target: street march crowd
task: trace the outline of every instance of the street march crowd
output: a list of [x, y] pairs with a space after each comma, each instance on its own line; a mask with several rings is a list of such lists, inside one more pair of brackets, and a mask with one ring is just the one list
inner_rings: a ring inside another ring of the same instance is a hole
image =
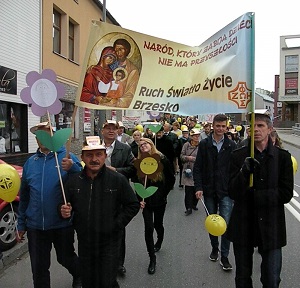
[[[268, 111], [259, 111], [249, 116], [252, 127], [238, 123], [235, 127], [229, 123], [226, 114], [216, 114], [211, 123], [199, 123], [195, 116], [176, 119], [167, 113], [155, 132], [138, 124], [129, 137], [122, 122], [106, 120], [98, 136], [87, 136], [83, 144], [80, 160], [63, 146], [55, 153], [48, 148], [42, 135], [55, 133], [48, 122], [41, 123], [29, 129], [36, 137], [38, 147], [37, 152], [27, 160], [23, 168], [20, 197], [17, 239], [20, 243], [27, 237], [34, 288], [50, 288], [50, 264], [52, 245], [55, 250], [57, 260], [73, 277], [72, 287], [95, 288], [107, 288], [120, 287], [117, 279], [128, 273], [124, 265], [126, 254], [126, 227], [141, 209], [144, 222], [145, 249], [149, 256], [148, 274], [156, 274], [157, 254], [163, 248], [164, 236], [169, 230], [164, 225], [164, 214], [168, 213], [167, 204], [168, 195], [174, 188], [176, 176], [180, 187], [184, 192], [185, 217], [189, 217], [197, 209], [198, 201], [202, 202], [208, 214], [217, 214], [226, 221], [227, 228], [224, 234], [216, 236], [208, 233], [211, 245], [207, 258], [211, 261], [219, 261], [225, 273], [232, 271], [233, 267], [228, 258], [229, 253], [233, 253], [235, 261], [235, 284], [237, 288], [253, 288], [252, 279], [253, 254], [256, 248], [261, 257], [261, 282], [263, 287], [273, 288], [279, 287], [282, 264], [282, 248], [287, 244], [284, 204], [289, 202], [293, 196], [293, 165], [290, 153], [282, 148], [278, 135], [274, 129]], [[78, 241], [78, 255], [75, 248], [75, 236]], [[254, 152], [250, 150], [252, 141]]]

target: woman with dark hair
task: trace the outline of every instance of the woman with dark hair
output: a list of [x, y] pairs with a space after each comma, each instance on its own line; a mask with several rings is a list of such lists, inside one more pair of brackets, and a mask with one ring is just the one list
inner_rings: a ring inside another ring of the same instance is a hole
[[[145, 241], [150, 259], [150, 263], [148, 269], [148, 274], [154, 274], [156, 267], [156, 257], [155, 253], [160, 250], [164, 237], [164, 229], [163, 222], [167, 201], [167, 197], [175, 182], [175, 178], [171, 164], [167, 158], [160, 152], [156, 148], [151, 139], [147, 138], [141, 138], [139, 142], [139, 146], [138, 159], [135, 161], [141, 161], [144, 155], [148, 157], [158, 155], [160, 164], [158, 164], [163, 166], [161, 171], [157, 171], [156, 175], [150, 179], [146, 175], [140, 176], [138, 171], [138, 182], [146, 186], [146, 188], [150, 186], [154, 186], [158, 188], [156, 192], [151, 196], [145, 199], [138, 197], [140, 202], [140, 207], [141, 207], [144, 220], [145, 230]], [[154, 229], [157, 234], [157, 240], [154, 245]]]
[[110, 85], [110, 81], [114, 80], [113, 75], [113, 71], [110, 67], [117, 59], [117, 57], [113, 47], [109, 46], [103, 49], [98, 64], [91, 66], [87, 69], [84, 81], [81, 95], [80, 100], [86, 102], [95, 104], [99, 104], [104, 96], [105, 97]]

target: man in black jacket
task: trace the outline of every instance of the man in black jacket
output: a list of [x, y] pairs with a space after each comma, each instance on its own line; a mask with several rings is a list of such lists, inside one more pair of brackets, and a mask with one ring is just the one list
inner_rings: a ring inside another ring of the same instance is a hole
[[[280, 148], [273, 145], [270, 135], [272, 128], [272, 123], [267, 112], [259, 111], [261, 114], [255, 113], [254, 136], [254, 158], [250, 158], [250, 144], [234, 151], [232, 155], [230, 167], [229, 195], [234, 201], [234, 205], [228, 229], [226, 233], [228, 238], [233, 242], [236, 266], [236, 273], [235, 282], [237, 288], [248, 288], [253, 287], [252, 280], [253, 257], [254, 247], [258, 247], [258, 251], [262, 257], [261, 270], [261, 281], [263, 287], [279, 287], [282, 262], [282, 247], [286, 245], [286, 229], [284, 208], [284, 204], [289, 202], [293, 196], [293, 171], [291, 157], [290, 153]], [[253, 180], [250, 184], [250, 174], [253, 174]]]
[[78, 252], [80, 261], [83, 287], [88, 288], [101, 287], [112, 288], [119, 287], [116, 279], [118, 270], [120, 246], [123, 235], [123, 231], [125, 227], [139, 211], [139, 202], [127, 179], [122, 174], [107, 168], [105, 164], [106, 154], [106, 148], [100, 144], [100, 140], [99, 136], [90, 136], [84, 145], [81, 157], [85, 165], [84, 170], [76, 175], [70, 177], [65, 186], [66, 199], [68, 203], [61, 206], [61, 213], [64, 218], [73, 217], [74, 225], [78, 238]]
[[[229, 168], [229, 162], [231, 153], [236, 147], [235, 142], [229, 139], [225, 134], [227, 130], [227, 116], [223, 114], [217, 114], [213, 120], [213, 132], [206, 138], [200, 141], [197, 155], [193, 170], [194, 184], [197, 198], [199, 199], [204, 195], [204, 201], [210, 215], [219, 213], [228, 224], [232, 209], [232, 201], [228, 194]], [[223, 235], [221, 237], [221, 257], [220, 264], [225, 271], [228, 271], [232, 270], [232, 265], [230, 264], [228, 259], [230, 244], [229, 240]], [[219, 256], [219, 242], [218, 237], [210, 234], [209, 235], [212, 247], [212, 251], [209, 257], [210, 261], [217, 261]]]
[[[176, 156], [172, 140], [168, 137], [169, 136], [164, 135], [164, 129], [165, 128], [161, 127], [160, 131], [157, 132], [155, 136], [156, 138], [155, 143], [157, 150], [164, 154], [171, 164], [173, 174], [175, 175], [175, 172], [173, 163]], [[175, 134], [173, 135], [177, 137]], [[169, 133], [172, 134], [174, 133]]]

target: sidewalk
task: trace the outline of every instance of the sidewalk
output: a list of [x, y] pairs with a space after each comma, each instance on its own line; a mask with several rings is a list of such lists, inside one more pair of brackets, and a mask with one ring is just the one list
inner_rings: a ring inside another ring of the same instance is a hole
[[[12, 249], [3, 252], [3, 258], [0, 262], [0, 275], [4, 270], [4, 269], [12, 264], [26, 253], [28, 252], [28, 248], [27, 241], [23, 241], [25, 242], [15, 245]], [[277, 132], [283, 143], [286, 143], [300, 149], [300, 136], [294, 135], [291, 129], [276, 129]]]
[[277, 132], [283, 143], [286, 143], [296, 147], [296, 148], [300, 148], [300, 136], [292, 133], [294, 132], [290, 129], [276, 129]]
[[21, 257], [26, 253], [28, 252], [28, 247], [27, 240], [22, 243], [18, 243], [12, 248], [8, 250], [3, 252], [3, 257], [0, 261], [0, 274], [2, 273], [4, 269], [11, 265], [17, 260]]

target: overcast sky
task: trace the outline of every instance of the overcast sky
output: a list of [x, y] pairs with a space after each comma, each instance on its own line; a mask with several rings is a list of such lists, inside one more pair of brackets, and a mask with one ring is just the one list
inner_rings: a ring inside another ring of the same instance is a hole
[[106, 8], [123, 28], [180, 43], [192, 46], [200, 45], [211, 36], [240, 16], [248, 12], [255, 12], [255, 82], [255, 87], [265, 89], [270, 91], [274, 91], [274, 75], [279, 74], [280, 56], [280, 36], [289, 35], [296, 35], [300, 34], [300, 27], [299, 23], [300, 16], [297, 1], [288, 0], [282, 1], [259, 1], [255, 0], [251, 1], [231, 0], [218, 0], [212, 1], [190, 0], [181, 1], [175, 0], [151, 0], [147, 1], [139, 0], [106, 0]]

